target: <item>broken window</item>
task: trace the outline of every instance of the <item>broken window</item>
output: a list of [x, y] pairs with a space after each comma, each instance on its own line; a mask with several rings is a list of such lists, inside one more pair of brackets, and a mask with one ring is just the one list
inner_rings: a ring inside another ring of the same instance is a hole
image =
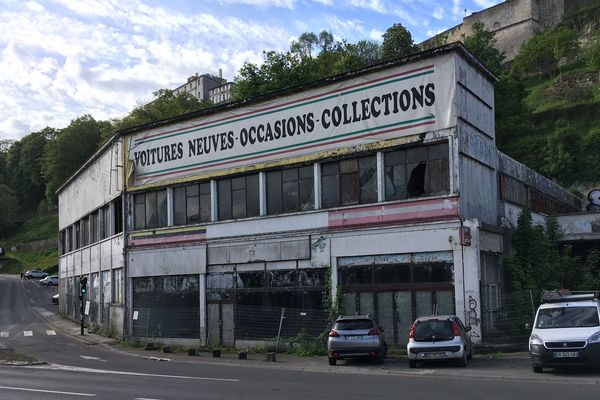
[[385, 200], [396, 200], [427, 195], [448, 193], [450, 184], [449, 176], [448, 143], [444, 143], [387, 152], [384, 157], [385, 181]]
[[324, 208], [349, 205], [373, 203], [377, 201], [377, 180], [376, 155], [324, 163], [322, 166], [322, 184], [323, 204]]
[[239, 272], [237, 276], [237, 288], [260, 288], [265, 287], [265, 277], [264, 271], [254, 271], [250, 272]]
[[304, 166], [306, 167], [292, 168], [268, 172], [267, 175], [267, 213], [270, 215], [289, 212], [303, 211], [314, 209], [314, 197], [313, 166]]
[[298, 287], [298, 273], [296, 269], [292, 270], [275, 270], [267, 271], [268, 287]]

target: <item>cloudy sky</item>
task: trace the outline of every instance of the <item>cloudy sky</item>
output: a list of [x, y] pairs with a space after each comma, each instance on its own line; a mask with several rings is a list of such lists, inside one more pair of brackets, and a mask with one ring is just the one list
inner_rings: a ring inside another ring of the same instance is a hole
[[285, 51], [302, 32], [330, 31], [338, 40], [345, 39], [353, 43], [362, 39], [381, 40], [382, 33], [395, 23], [402, 23], [411, 33], [416, 43], [462, 22], [464, 16], [501, 2], [501, 0], [161, 0], [0, 0], [0, 139], [17, 139], [45, 127], [64, 128], [74, 118], [88, 113], [99, 120], [121, 117], [135, 106], [152, 98], [152, 92], [161, 88], [175, 88], [196, 72], [217, 74], [222, 67], [223, 76], [231, 81], [244, 62], [261, 63], [263, 50]]

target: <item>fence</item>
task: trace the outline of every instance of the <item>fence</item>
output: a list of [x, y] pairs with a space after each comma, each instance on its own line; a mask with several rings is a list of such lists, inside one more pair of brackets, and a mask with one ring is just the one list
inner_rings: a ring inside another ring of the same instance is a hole
[[519, 347], [526, 347], [537, 307], [539, 304], [539, 296], [529, 291], [518, 292], [506, 294], [491, 291], [485, 286], [482, 291], [482, 302], [481, 307], [482, 317], [483, 343], [513, 345]]
[[137, 309], [134, 311], [133, 328], [133, 336], [146, 339], [151, 338], [200, 338], [200, 317], [198, 308], [177, 308], [159, 309], [156, 308], [152, 309]]
[[297, 336], [302, 333], [311, 337], [317, 337], [327, 329], [328, 315], [326, 311], [318, 310], [273, 307], [253, 306], [238, 306], [236, 310], [236, 339], [247, 340], [259, 340], [275, 338], [279, 337], [285, 339], [289, 339]]

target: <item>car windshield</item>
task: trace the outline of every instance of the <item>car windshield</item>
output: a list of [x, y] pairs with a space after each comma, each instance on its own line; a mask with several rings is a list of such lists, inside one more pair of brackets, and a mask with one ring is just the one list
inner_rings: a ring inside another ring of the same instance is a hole
[[594, 306], [588, 307], [562, 307], [543, 309], [539, 310], [535, 328], [544, 329], [561, 328], [592, 327], [599, 326], [600, 322], [599, 323], [598, 309]]
[[339, 330], [362, 330], [369, 329], [373, 328], [373, 324], [371, 320], [365, 319], [353, 319], [351, 320], [345, 320], [337, 321], [334, 329]]
[[450, 338], [454, 337], [451, 321], [447, 320], [430, 320], [426, 321], [422, 321], [418, 322], [415, 327], [414, 338], [416, 340], [424, 340], [437, 339]]

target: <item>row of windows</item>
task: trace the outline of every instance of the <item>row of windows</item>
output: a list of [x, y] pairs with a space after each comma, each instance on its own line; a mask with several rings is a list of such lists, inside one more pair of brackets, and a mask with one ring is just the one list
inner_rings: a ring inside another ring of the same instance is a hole
[[60, 254], [64, 254], [100, 241], [118, 233], [122, 232], [123, 226], [121, 197], [110, 202], [113, 204], [114, 211], [111, 217], [110, 203], [94, 211], [81, 219], [70, 226], [59, 232], [59, 250]]
[[[314, 165], [301, 166], [265, 172], [265, 214], [269, 215], [312, 210], [316, 208], [315, 179], [320, 178], [322, 208], [375, 203], [379, 200], [378, 188], [377, 154], [321, 163], [321, 177], [314, 177]], [[168, 208], [173, 207], [173, 226], [207, 222], [214, 219], [219, 221], [259, 216], [261, 212], [261, 197], [258, 173], [221, 179], [216, 181], [216, 210], [214, 218], [211, 213], [211, 182], [202, 182], [173, 188], [172, 206], [169, 206], [167, 189], [134, 194], [134, 229], [151, 229], [168, 226]], [[387, 201], [449, 193], [450, 187], [448, 153], [448, 143], [438, 144], [398, 150], [383, 153], [383, 167], [385, 181], [383, 199]]]
[[524, 184], [524, 183], [506, 175], [500, 175], [500, 198], [504, 200], [521, 206], [529, 209], [535, 212], [551, 215], [564, 214], [578, 211], [578, 210], [556, 201]]

